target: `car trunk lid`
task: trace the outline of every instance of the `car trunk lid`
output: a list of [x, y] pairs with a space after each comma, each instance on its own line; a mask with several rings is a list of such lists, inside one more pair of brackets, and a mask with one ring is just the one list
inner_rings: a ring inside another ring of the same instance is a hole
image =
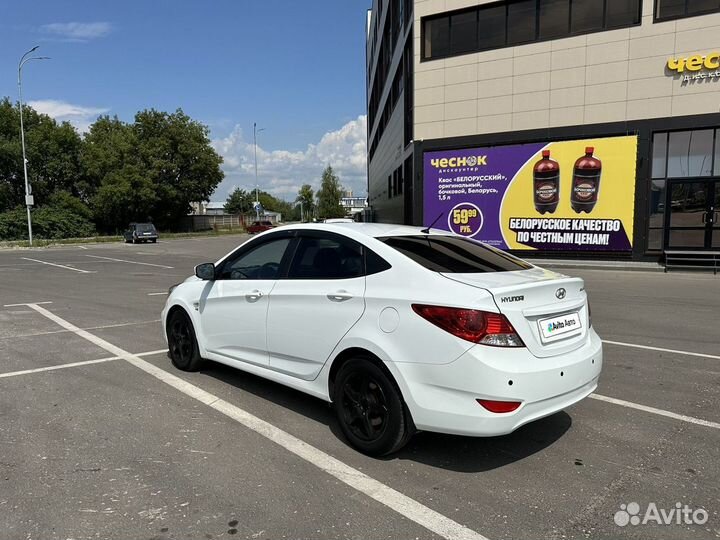
[[440, 273], [445, 277], [475, 287], [487, 290], [493, 297], [499, 311], [505, 315], [532, 354], [538, 357], [549, 357], [569, 352], [582, 346], [586, 340], [589, 324], [586, 294], [583, 279], [574, 278], [536, 267], [526, 270], [506, 272], [471, 273], [466, 274], [450, 273]]

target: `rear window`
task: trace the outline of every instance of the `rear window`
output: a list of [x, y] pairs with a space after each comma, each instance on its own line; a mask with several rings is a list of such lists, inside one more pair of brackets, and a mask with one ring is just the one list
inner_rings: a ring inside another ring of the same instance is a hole
[[498, 249], [472, 240], [457, 236], [426, 235], [412, 236], [379, 237], [379, 240], [390, 246], [431, 271], [447, 273], [479, 273], [526, 270], [533, 267], [523, 261]]
[[142, 224], [137, 224], [136, 227], [136, 231], [141, 232], [154, 232], [155, 228], [153, 224], [149, 223], [144, 223]]

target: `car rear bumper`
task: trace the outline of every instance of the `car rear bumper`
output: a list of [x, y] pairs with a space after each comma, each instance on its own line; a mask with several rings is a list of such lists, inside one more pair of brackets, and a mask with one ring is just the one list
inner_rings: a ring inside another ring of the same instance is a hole
[[[602, 341], [592, 329], [585, 344], [576, 350], [549, 358], [535, 358], [524, 348], [512, 349], [475, 346], [451, 364], [438, 365], [395, 362], [394, 366], [401, 376], [404, 396], [417, 428], [421, 430], [473, 436], [494, 436], [508, 434], [527, 423], [555, 413], [585, 398], [596, 389], [602, 365]], [[509, 413], [492, 413], [477, 403], [477, 399], [521, 402], [519, 408]]]

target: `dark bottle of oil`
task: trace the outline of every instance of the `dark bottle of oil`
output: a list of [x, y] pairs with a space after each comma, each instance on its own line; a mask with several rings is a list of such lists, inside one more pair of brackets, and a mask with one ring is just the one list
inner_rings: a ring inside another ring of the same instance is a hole
[[581, 157], [575, 162], [573, 174], [571, 197], [571, 207], [577, 213], [585, 212], [590, 213], [596, 204], [598, 199], [602, 166], [601, 161], [593, 156], [594, 151], [594, 147], [587, 147], [585, 151], [585, 155]]
[[560, 168], [558, 162], [551, 159], [549, 150], [542, 150], [542, 158], [534, 165], [533, 172], [534, 202], [536, 211], [544, 215], [547, 212], [554, 213], [558, 206], [560, 190]]

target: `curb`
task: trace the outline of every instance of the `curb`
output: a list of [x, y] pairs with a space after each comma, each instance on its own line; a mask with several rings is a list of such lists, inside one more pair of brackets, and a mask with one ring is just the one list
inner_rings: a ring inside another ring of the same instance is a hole
[[532, 259], [528, 259], [528, 261], [538, 266], [546, 268], [559, 269], [598, 270], [623, 271], [658, 272], [664, 272], [665, 267], [657, 263], [621, 261], [563, 261]]

